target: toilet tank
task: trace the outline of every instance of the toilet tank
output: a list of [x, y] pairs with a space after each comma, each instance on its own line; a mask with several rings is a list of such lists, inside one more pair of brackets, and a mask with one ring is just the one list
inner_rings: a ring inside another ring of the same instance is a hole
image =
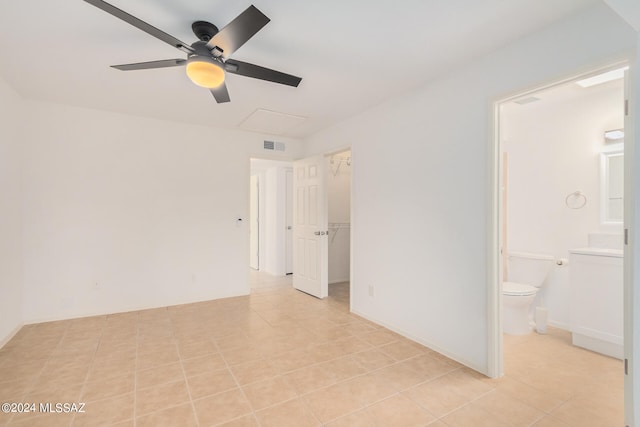
[[508, 256], [508, 281], [532, 285], [538, 288], [542, 286], [552, 267], [554, 262], [553, 256], [546, 254], [541, 254], [521, 252], [510, 252]]

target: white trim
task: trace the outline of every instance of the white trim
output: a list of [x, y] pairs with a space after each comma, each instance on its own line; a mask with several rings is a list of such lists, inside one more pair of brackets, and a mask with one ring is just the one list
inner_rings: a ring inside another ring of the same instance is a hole
[[548, 320], [547, 324], [552, 327], [570, 332], [571, 332], [571, 325], [564, 322], [560, 322], [552, 320]]
[[[338, 147], [322, 153], [326, 159], [332, 155], [341, 153], [345, 151], [350, 151], [351, 162], [350, 169], [351, 167], [350, 184], [350, 205], [349, 230], [350, 234], [349, 239], [349, 248], [350, 252], [349, 257], [349, 278], [342, 280], [335, 280], [327, 283], [329, 284], [338, 283], [349, 281], [349, 290], [350, 296], [354, 294], [353, 266], [354, 252], [353, 226], [354, 212], [354, 188], [353, 184], [354, 180], [354, 156], [353, 147], [350, 145]], [[350, 298], [349, 305], [349, 311], [353, 313], [353, 298]], [[328, 264], [327, 266], [327, 278], [328, 276]], [[328, 169], [324, 172], [328, 174]], [[327, 213], [327, 219], [328, 217], [328, 211]]]
[[[80, 314], [76, 314], [69, 317], [59, 316], [54, 316], [39, 318], [25, 320], [24, 325], [36, 324], [49, 322], [79, 319], [89, 317], [106, 316], [124, 313], [166, 308], [174, 307], [182, 305], [200, 303], [214, 301], [223, 299], [240, 297], [244, 296], [248, 296], [252, 293], [249, 288], [246, 293], [240, 293], [214, 297], [203, 299], [187, 299], [178, 301], [168, 305], [156, 305], [146, 306], [138, 305], [115, 311], [94, 311]], [[245, 282], [249, 283], [248, 278]], [[249, 269], [247, 264], [247, 273]]]
[[502, 320], [502, 298], [501, 285], [502, 279], [500, 254], [501, 248], [502, 231], [500, 226], [501, 222], [501, 207], [502, 203], [500, 173], [501, 167], [499, 134], [500, 104], [495, 102], [492, 106], [492, 125], [488, 127], [490, 131], [488, 153], [488, 172], [489, 197], [487, 223], [487, 314], [487, 375], [491, 378], [496, 378], [504, 375]]
[[354, 281], [353, 269], [354, 261], [354, 229], [353, 225], [354, 215], [354, 197], [355, 191], [353, 183], [354, 183], [354, 164], [356, 168], [358, 163], [354, 161], [354, 150], [350, 145], [349, 149], [351, 153], [351, 158], [350, 191], [350, 209], [349, 244], [350, 255], [349, 276], [350, 290], [349, 311], [353, 312]]
[[381, 326], [406, 338], [445, 356], [467, 367], [480, 373], [484, 374], [484, 367], [478, 365], [464, 358], [449, 352], [427, 341], [420, 339], [401, 329], [395, 327], [384, 322], [382, 322], [356, 311], [351, 312], [371, 322]]

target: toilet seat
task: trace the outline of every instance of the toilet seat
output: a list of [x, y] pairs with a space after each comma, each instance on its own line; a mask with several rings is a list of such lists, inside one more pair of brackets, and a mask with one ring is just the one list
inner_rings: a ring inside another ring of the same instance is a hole
[[539, 289], [535, 287], [530, 285], [520, 283], [512, 282], [503, 282], [502, 291], [503, 295], [518, 296], [528, 296], [535, 295]]

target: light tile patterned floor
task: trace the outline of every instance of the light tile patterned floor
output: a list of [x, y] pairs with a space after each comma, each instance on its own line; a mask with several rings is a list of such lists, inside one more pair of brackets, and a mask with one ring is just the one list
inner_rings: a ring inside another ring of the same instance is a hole
[[332, 285], [329, 298], [322, 301], [291, 289], [290, 278], [271, 279], [251, 274], [256, 288], [251, 296], [128, 313], [25, 326], [0, 352], [0, 402], [86, 402], [85, 414], [0, 414], [0, 425], [21, 426], [217, 426], [395, 426], [541, 426], [623, 426], [622, 362], [570, 346], [568, 333], [551, 329], [547, 336], [505, 337], [507, 377], [492, 381], [445, 357], [348, 312], [348, 284]]

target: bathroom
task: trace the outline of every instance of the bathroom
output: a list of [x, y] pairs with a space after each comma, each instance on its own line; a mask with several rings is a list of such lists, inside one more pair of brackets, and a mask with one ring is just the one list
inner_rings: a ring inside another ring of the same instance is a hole
[[[576, 288], [579, 267], [570, 260], [580, 259], [576, 249], [596, 246], [608, 250], [613, 249], [619, 266], [615, 281], [622, 297], [622, 181], [623, 137], [605, 132], [619, 130], [624, 127], [624, 86], [623, 71], [618, 69], [613, 73], [604, 73], [599, 82], [572, 81], [501, 104], [500, 115], [500, 149], [502, 153], [504, 191], [503, 230], [506, 253], [521, 252], [550, 255], [553, 260], [543, 286], [537, 293], [529, 309], [529, 316], [534, 317], [538, 308], [539, 326], [543, 333], [546, 325], [568, 331], [576, 330], [576, 320], [581, 314], [575, 309], [583, 304], [579, 299], [593, 300], [601, 297]], [[618, 309], [608, 310], [606, 322], [617, 315], [621, 320], [622, 305]], [[621, 353], [607, 354], [620, 358]], [[510, 280], [509, 271], [504, 271], [505, 276]], [[614, 183], [621, 184], [615, 189], [611, 189]], [[508, 265], [505, 255], [503, 264]]]

